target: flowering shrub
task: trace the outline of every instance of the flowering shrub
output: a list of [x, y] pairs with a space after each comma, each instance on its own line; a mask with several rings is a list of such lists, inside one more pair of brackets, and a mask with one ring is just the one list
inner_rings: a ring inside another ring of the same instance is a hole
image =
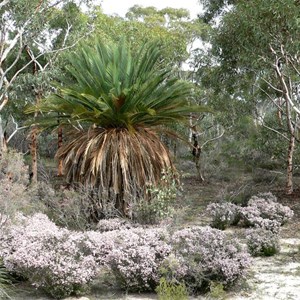
[[66, 229], [59, 228], [44, 215], [39, 213], [31, 217], [26, 217], [22, 215], [18, 216], [16, 224], [9, 227], [0, 236], [0, 256], [3, 257], [3, 263], [7, 269], [29, 279], [34, 286], [42, 288], [56, 298], [61, 298], [73, 294], [80, 294], [84, 289], [86, 284], [90, 282], [97, 274], [97, 264], [90, 250], [86, 247], [85, 243], [87, 236], [83, 233], [72, 232]]
[[235, 225], [239, 222], [240, 216], [240, 207], [232, 203], [226, 202], [222, 203], [212, 203], [207, 206], [206, 210], [212, 218], [212, 224], [211, 222], [212, 227], [223, 230], [228, 226], [231, 225]]
[[278, 234], [269, 230], [262, 228], [257, 228], [255, 229], [251, 229], [247, 230], [246, 235], [248, 248], [250, 253], [254, 256], [271, 256], [275, 254], [280, 251]]
[[175, 252], [175, 257], [177, 260], [177, 267], [173, 260], [169, 269], [171, 276], [176, 278], [179, 282], [184, 281], [187, 286], [194, 291], [202, 290], [208, 288], [211, 281], [215, 281], [221, 283], [225, 286], [231, 285], [238, 279], [244, 276], [247, 269], [250, 265], [251, 260], [249, 254], [242, 249], [236, 239], [227, 239], [226, 235], [222, 231], [208, 227], [196, 227], [186, 228], [175, 232], [172, 238], [172, 242]]
[[113, 231], [114, 230], [128, 229], [132, 228], [132, 224], [128, 221], [124, 219], [118, 218], [112, 218], [110, 219], [103, 219], [99, 221], [96, 228], [101, 232]]
[[121, 287], [127, 290], [134, 291], [153, 291], [159, 282], [159, 269], [162, 262], [171, 252], [171, 246], [166, 243], [167, 235], [164, 229], [149, 229], [135, 228], [137, 229], [115, 231], [115, 246], [107, 257], [107, 264], [111, 269]]
[[293, 217], [293, 211], [287, 206], [282, 205], [278, 203], [276, 197], [270, 193], [263, 193], [265, 194], [260, 194], [257, 196], [253, 196], [249, 201], [248, 206], [251, 207], [255, 208], [260, 212], [260, 216], [265, 219], [275, 220], [277, 221], [282, 225], [284, 224]]
[[84, 242], [85, 247], [89, 249], [89, 250], [92, 254], [98, 266], [108, 266], [108, 254], [110, 254], [113, 250], [115, 246], [115, 242], [118, 236], [119, 232], [120, 231], [116, 230], [114, 231], [110, 231], [102, 233], [94, 231], [88, 231], [85, 233], [87, 238]]
[[[247, 207], [241, 208], [240, 212], [246, 226], [255, 226], [264, 227], [265, 229], [269, 229], [277, 227], [285, 223], [293, 217], [293, 211], [289, 207], [281, 205], [280, 203], [276, 202], [276, 197], [270, 193], [265, 193], [257, 196], [253, 196], [249, 201]], [[270, 221], [263, 221], [268, 220]]]

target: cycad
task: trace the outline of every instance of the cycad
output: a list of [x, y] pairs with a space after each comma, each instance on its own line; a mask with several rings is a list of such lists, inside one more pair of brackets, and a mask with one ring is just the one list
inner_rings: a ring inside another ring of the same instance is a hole
[[137, 199], [145, 195], [147, 185], [153, 185], [157, 184], [164, 169], [174, 169], [167, 149], [162, 143], [156, 133], [157, 129], [185, 119], [189, 112], [194, 109], [187, 104], [192, 87], [187, 83], [179, 80], [172, 76], [171, 69], [160, 67], [161, 53], [157, 43], [145, 43], [136, 54], [132, 54], [129, 47], [123, 40], [119, 44], [111, 44], [105, 45], [98, 41], [94, 47], [83, 46], [79, 52], [69, 57], [70, 65], [68, 69], [75, 82], [70, 88], [62, 88], [43, 102], [37, 109], [44, 112], [44, 118], [39, 121], [40, 125], [47, 126], [58, 124], [70, 126], [73, 131], [68, 142], [57, 152], [57, 158], [63, 160], [66, 177], [71, 184], [81, 183], [88, 188], [96, 188], [100, 199], [96, 205], [101, 212], [105, 202], [113, 204], [115, 208], [127, 215], [132, 199]]

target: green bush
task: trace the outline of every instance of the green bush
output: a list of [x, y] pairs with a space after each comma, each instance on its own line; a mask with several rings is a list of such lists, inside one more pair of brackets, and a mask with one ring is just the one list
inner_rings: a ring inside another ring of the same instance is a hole
[[158, 286], [156, 289], [156, 291], [158, 295], [158, 299], [161, 300], [171, 300], [169, 299], [176, 300], [188, 300], [188, 293], [186, 287], [184, 283], [170, 282], [167, 281], [166, 278], [161, 278]]
[[29, 186], [29, 178], [28, 169], [24, 162], [22, 154], [12, 151], [2, 154], [2, 158], [0, 160], [0, 210], [2, 217], [0, 221], [1, 224], [3, 220], [3, 216], [8, 217], [13, 217], [17, 211], [19, 212], [21, 211], [27, 214], [38, 211], [44, 206], [39, 202], [34, 201], [32, 191]]
[[8, 272], [5, 267], [4, 268], [1, 258], [0, 261], [0, 299], [4, 299], [8, 298], [9, 300], [9, 287], [10, 281]]
[[247, 244], [249, 251], [250, 252], [252, 256], [272, 256], [276, 254], [280, 251], [279, 238], [278, 233], [275, 233], [269, 230], [267, 230], [263, 228], [254, 228], [256, 229], [251, 229], [247, 231]]
[[139, 201], [134, 205], [133, 210], [133, 219], [137, 222], [141, 224], [157, 224], [168, 217], [172, 217], [174, 212], [174, 205], [178, 192], [180, 189], [178, 182], [175, 176], [171, 172], [167, 171], [162, 176], [160, 184], [157, 186], [153, 186], [148, 189], [149, 195], [149, 199], [143, 199]]

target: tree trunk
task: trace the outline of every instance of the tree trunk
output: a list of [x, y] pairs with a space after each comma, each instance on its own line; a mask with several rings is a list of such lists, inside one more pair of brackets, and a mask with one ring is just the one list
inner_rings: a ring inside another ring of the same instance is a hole
[[194, 159], [194, 160], [196, 167], [198, 178], [201, 182], [204, 182], [204, 177], [201, 170], [201, 160], [200, 162], [202, 148], [200, 146], [198, 142], [197, 134], [195, 133], [192, 134], [193, 144], [193, 148], [192, 152]]
[[[37, 183], [38, 179], [38, 127], [35, 125], [33, 125], [33, 126], [30, 133], [30, 153], [32, 158], [31, 175], [31, 183]], [[42, 93], [39, 91], [37, 91], [36, 94], [36, 105], [38, 105], [40, 101]], [[37, 111], [34, 116], [36, 119], [37, 115]]]
[[[63, 141], [63, 132], [62, 127], [59, 127], [58, 130], [58, 150], [62, 147]], [[58, 174], [56, 175], [60, 176], [63, 176], [63, 160], [61, 159], [59, 159], [58, 164]]]
[[294, 135], [291, 135], [290, 138], [288, 151], [287, 164], [287, 173], [286, 190], [286, 194], [288, 194], [288, 195], [293, 193], [293, 156], [295, 148], [295, 139]]
[[0, 158], [3, 152], [7, 152], [7, 144], [4, 131], [3, 132], [2, 119], [0, 115]]
[[37, 154], [38, 152], [38, 141], [37, 143], [38, 130], [36, 126], [35, 126], [31, 129], [30, 136], [30, 152], [32, 160], [31, 167], [31, 172], [30, 176], [31, 180], [31, 183], [37, 183], [38, 179], [38, 164], [37, 166], [38, 160]]

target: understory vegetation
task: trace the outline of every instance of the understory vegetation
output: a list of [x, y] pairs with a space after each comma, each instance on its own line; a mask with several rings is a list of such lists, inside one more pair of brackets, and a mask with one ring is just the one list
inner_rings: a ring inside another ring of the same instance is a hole
[[[207, 225], [196, 225], [185, 227], [183, 219], [184, 185], [180, 186], [174, 182], [170, 185], [163, 185], [169, 180], [173, 180], [168, 172], [163, 173], [161, 186], [154, 189], [154, 203], [143, 203], [138, 206], [138, 211], [145, 214], [133, 219], [109, 215], [97, 222], [92, 222], [84, 204], [87, 193], [73, 190], [54, 190], [49, 183], [44, 182], [36, 186], [30, 186], [24, 162], [20, 154], [13, 152], [4, 154], [0, 180], [3, 191], [1, 195], [1, 214], [0, 255], [2, 259], [1, 276], [2, 280], [1, 291], [5, 296], [10, 291], [4, 288], [9, 282], [8, 275], [31, 284], [57, 300], [72, 295], [88, 295], [95, 281], [108, 273], [114, 278], [115, 288], [128, 292], [157, 292], [159, 299], [168, 299], [172, 297], [186, 300], [188, 296], [211, 292], [212, 286], [218, 286], [225, 290], [231, 289], [235, 283], [247, 279], [252, 261], [251, 256], [268, 256], [276, 254], [279, 250], [279, 229], [293, 217], [293, 212], [290, 208], [279, 203], [276, 197], [269, 192], [250, 197], [244, 206], [228, 201], [228, 197], [223, 197], [221, 201], [209, 203], [203, 210], [210, 217], [211, 227]], [[226, 228], [245, 228], [240, 238], [234, 238], [231, 233], [226, 233]], [[13, 164], [14, 173], [7, 179], [6, 174]], [[11, 192], [16, 198], [11, 197]]]

